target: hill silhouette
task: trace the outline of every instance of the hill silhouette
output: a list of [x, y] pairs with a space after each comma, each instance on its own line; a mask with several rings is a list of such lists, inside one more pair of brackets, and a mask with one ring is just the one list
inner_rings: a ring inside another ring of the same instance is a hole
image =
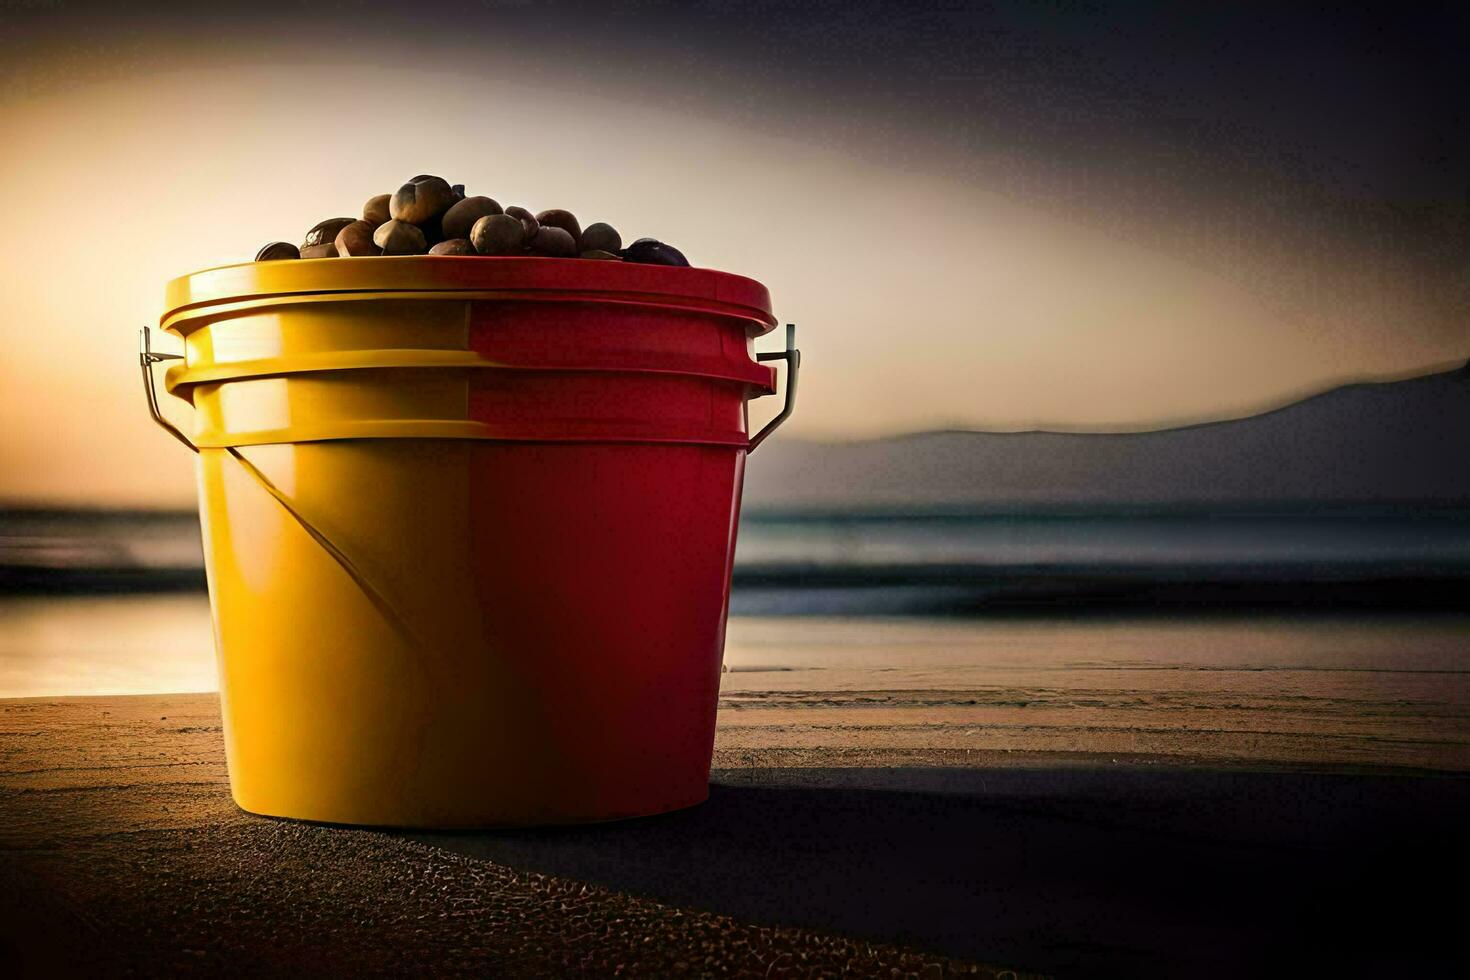
[[745, 499], [750, 508], [967, 507], [1358, 505], [1470, 506], [1470, 363], [1450, 371], [1401, 381], [1349, 385], [1258, 416], [1164, 431], [1092, 434], [1045, 432], [999, 433], [944, 431], [849, 443], [826, 443], [775, 438], [749, 462]]

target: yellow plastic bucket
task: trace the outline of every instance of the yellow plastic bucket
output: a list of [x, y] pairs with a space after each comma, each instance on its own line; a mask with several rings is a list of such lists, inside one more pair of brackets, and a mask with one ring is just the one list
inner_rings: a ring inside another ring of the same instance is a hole
[[[352, 824], [453, 827], [591, 821], [658, 812], [702, 801], [707, 785], [744, 456], [773, 425], [750, 438], [745, 402], [775, 389], [775, 373], [754, 356], [752, 339], [774, 327], [764, 286], [718, 272], [572, 260], [403, 257], [261, 263], [210, 270], [171, 282], [162, 327], [184, 338], [185, 358], [167, 371], [167, 390], [194, 406], [193, 433], [173, 432], [199, 451], [199, 496], [232, 791], [241, 808], [257, 813]], [[144, 351], [150, 406], [161, 423], [148, 370], [161, 356]]]

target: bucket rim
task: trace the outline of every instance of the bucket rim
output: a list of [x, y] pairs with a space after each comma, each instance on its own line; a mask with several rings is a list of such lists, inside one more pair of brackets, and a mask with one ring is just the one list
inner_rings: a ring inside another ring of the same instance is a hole
[[760, 334], [776, 327], [769, 292], [763, 284], [747, 277], [706, 268], [660, 266], [602, 260], [531, 257], [448, 256], [347, 257], [249, 262], [208, 268], [169, 280], [165, 288], [165, 310], [159, 321], [166, 329], [191, 313], [221, 304], [307, 295], [372, 293], [387, 296], [402, 293], [451, 297], [457, 293], [495, 293], [536, 294], [548, 299], [558, 292], [573, 301], [580, 292], [590, 299], [624, 296], [683, 300], [736, 308], [739, 314], [761, 324]]

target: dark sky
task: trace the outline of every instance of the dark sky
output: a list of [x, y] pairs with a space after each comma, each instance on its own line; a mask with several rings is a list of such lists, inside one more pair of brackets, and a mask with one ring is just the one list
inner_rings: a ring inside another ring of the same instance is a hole
[[504, 44], [536, 52], [580, 79], [602, 76], [655, 102], [721, 104], [724, 111], [772, 126], [797, 105], [824, 114], [833, 139], [867, 140], [900, 157], [923, 141], [940, 140], [961, 155], [1043, 157], [1104, 181], [1142, 172], [1160, 177], [1189, 173], [1232, 194], [1250, 188], [1289, 208], [1293, 188], [1350, 203], [1465, 207], [1470, 156], [1465, 60], [1470, 24], [1464, 5], [1384, 5], [1376, 11], [1279, 10], [1277, 5], [1035, 3], [1021, 4], [795, 2], [374, 4], [317, 2], [287, 9], [260, 3], [57, 3], [6, 3], [0, 16], [0, 57], [10, 68], [30, 67], [31, 85], [63, 85], [92, 71], [156, 71], [163, 40], [192, 40], [201, 57], [240, 56], [263, 43], [297, 40], [310, 45], [308, 57], [326, 60], [370, 47], [391, 55], [451, 44], [489, 55]]

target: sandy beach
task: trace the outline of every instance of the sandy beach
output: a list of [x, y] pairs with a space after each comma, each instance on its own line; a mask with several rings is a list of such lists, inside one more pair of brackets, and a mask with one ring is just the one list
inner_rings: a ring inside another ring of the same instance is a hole
[[67, 969], [113, 972], [400, 974], [411, 970], [508, 975], [1240, 976], [1303, 970], [1353, 975], [1442, 966], [1453, 957], [1451, 911], [1431, 898], [1428, 880], [1463, 881], [1467, 854], [1461, 831], [1470, 803], [1463, 742], [1415, 751], [1419, 765], [1365, 766], [1323, 727], [1274, 741], [1240, 731], [1201, 740], [1193, 753], [1156, 741], [1082, 752], [1075, 717], [1042, 702], [1029, 736], [997, 705], [936, 706], [927, 697], [890, 691], [885, 702], [773, 691], [793, 670], [764, 672], [739, 663], [727, 679], [710, 801], [664, 817], [594, 827], [472, 833], [390, 833], [269, 820], [240, 812], [229, 798], [215, 695], [11, 699], [0, 703], [0, 869], [6, 956], [32, 975]]

